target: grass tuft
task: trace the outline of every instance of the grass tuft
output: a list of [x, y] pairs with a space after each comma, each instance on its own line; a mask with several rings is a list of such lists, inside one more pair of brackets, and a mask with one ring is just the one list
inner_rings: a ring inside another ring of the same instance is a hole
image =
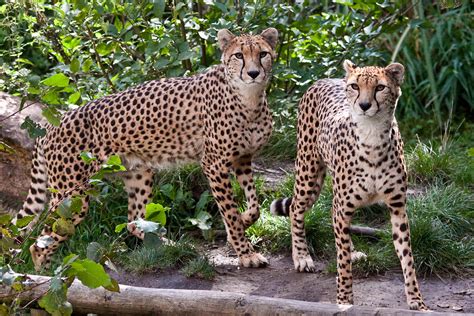
[[154, 271], [158, 269], [181, 268], [181, 272], [188, 277], [196, 277], [210, 280], [214, 278], [215, 272], [213, 265], [209, 262], [207, 258], [200, 255], [195, 247], [189, 241], [184, 239], [169, 245], [161, 245], [157, 247], [150, 247], [142, 246], [130, 252], [123, 256], [120, 263], [127, 270], [134, 273], [145, 273]]
[[210, 263], [208, 259], [203, 257], [199, 257], [191, 260], [181, 270], [186, 277], [195, 277], [203, 279], [210, 280], [214, 279], [215, 275], [215, 271], [214, 266]]

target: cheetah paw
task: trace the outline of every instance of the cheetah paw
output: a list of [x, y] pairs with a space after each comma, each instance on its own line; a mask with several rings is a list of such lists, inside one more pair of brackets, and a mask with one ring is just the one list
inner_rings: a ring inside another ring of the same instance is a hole
[[414, 299], [408, 302], [408, 303], [410, 310], [431, 311], [430, 310], [426, 304], [424, 303], [422, 299]]
[[367, 257], [368, 256], [364, 253], [359, 251], [352, 251], [351, 254], [351, 261], [354, 262], [355, 262], [362, 259], [366, 259]]
[[293, 259], [295, 267], [295, 269], [299, 272], [309, 272], [311, 273], [316, 272], [316, 269], [313, 261], [311, 257], [312, 256], [306, 255], [308, 256], [294, 256]]
[[244, 267], [255, 267], [259, 268], [260, 267], [264, 267], [268, 265], [268, 263], [267, 259], [260, 254], [258, 253], [251, 253], [244, 255], [240, 256], [239, 261], [240, 259], [240, 264]]

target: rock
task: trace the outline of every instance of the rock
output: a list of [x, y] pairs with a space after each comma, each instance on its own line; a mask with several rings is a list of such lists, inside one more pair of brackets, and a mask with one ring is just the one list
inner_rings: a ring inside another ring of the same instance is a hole
[[450, 304], [443, 302], [439, 302], [438, 304], [437, 302], [437, 306], [441, 308], [449, 308], [450, 306]]
[[0, 92], [0, 142], [9, 146], [14, 152], [0, 151], [0, 213], [7, 211], [16, 213], [21, 207], [22, 203], [26, 196], [28, 191], [30, 179], [31, 158], [34, 147], [34, 140], [29, 137], [27, 131], [19, 127], [28, 115], [32, 120], [41, 124], [45, 124], [45, 121], [41, 113], [42, 109], [39, 103], [34, 104], [26, 103], [23, 110], [15, 114], [20, 108], [20, 98], [12, 96], [6, 93]]
[[463, 307], [457, 305], [453, 305], [452, 308], [454, 311], [463, 311]]

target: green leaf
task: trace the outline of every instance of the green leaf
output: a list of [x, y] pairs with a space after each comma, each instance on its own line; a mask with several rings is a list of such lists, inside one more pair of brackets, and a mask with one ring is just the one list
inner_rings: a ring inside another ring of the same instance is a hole
[[88, 152], [82, 152], [80, 153], [80, 157], [86, 164], [90, 164], [92, 161], [96, 161], [97, 159], [98, 158], [94, 157], [92, 153]]
[[116, 279], [111, 278], [111, 284], [107, 286], [102, 286], [109, 291], [114, 292], [120, 293], [120, 289], [119, 284]]
[[119, 33], [120, 33], [123, 28], [123, 24], [118, 16], [117, 18], [116, 16], [114, 23], [114, 25]]
[[33, 215], [24, 216], [24, 217], [20, 219], [17, 219], [16, 225], [18, 228], [22, 228], [26, 226], [32, 221], [34, 220], [36, 216], [34, 215]]
[[140, 218], [136, 220], [131, 222], [131, 223], [135, 224], [137, 228], [145, 233], [155, 232], [158, 231], [159, 227], [159, 224], [154, 222], [144, 220]]
[[76, 73], [79, 71], [80, 67], [80, 61], [76, 58], [75, 58], [71, 61], [70, 68], [71, 72]]
[[84, 72], [88, 72], [93, 63], [91, 59], [87, 59], [83, 62], [82, 67], [82, 69]]
[[34, 64], [29, 60], [25, 58], [19, 58], [15, 60], [17, 61], [15, 62], [18, 62], [28, 64], [34, 66]]
[[70, 198], [65, 198], [59, 205], [56, 210], [56, 212], [61, 218], [66, 219], [70, 219], [72, 218], [71, 203], [72, 203]]
[[98, 243], [96, 242], [92, 242], [88, 244], [86, 252], [87, 256], [87, 258], [95, 262], [99, 262], [101, 260], [103, 253], [104, 248]]
[[42, 114], [48, 121], [51, 124], [55, 126], [59, 126], [60, 124], [60, 114], [57, 110], [57, 109], [51, 106], [48, 107], [43, 109]]
[[122, 163], [120, 157], [117, 155], [111, 155], [108, 159], [106, 163], [108, 165], [116, 165], [121, 166]]
[[212, 200], [212, 195], [206, 189], [201, 195], [199, 200], [196, 205], [196, 210], [199, 211], [205, 211], [206, 207], [210, 200]]
[[42, 81], [42, 83], [48, 86], [57, 87], [65, 87], [69, 85], [69, 78], [63, 74], [61, 73], [57, 73], [59, 74], [55, 74], [46, 79]]
[[202, 230], [206, 230], [210, 229], [212, 225], [212, 220], [211, 222], [212, 217], [211, 216], [208, 212], [202, 211], [201, 211], [197, 213], [195, 218], [191, 218], [187, 219], [194, 225], [196, 225]]
[[150, 203], [145, 206], [146, 210], [145, 217], [147, 220], [159, 223], [162, 227], [166, 225], [166, 214], [167, 208], [165, 208], [160, 204], [154, 203]]
[[192, 59], [194, 56], [194, 52], [190, 50], [189, 51], [181, 52], [179, 54], [177, 58], [177, 59], [181, 61], [183, 60]]
[[155, 17], [160, 18], [161, 18], [164, 12], [165, 8], [165, 4], [166, 4], [165, 0], [154, 0], [153, 3], [153, 13]]
[[46, 129], [42, 128], [39, 124], [31, 120], [32, 119], [28, 116], [27, 116], [24, 121], [21, 125], [21, 129], [26, 129], [28, 133], [31, 138], [42, 137], [46, 135]]
[[114, 52], [115, 47], [116, 46], [111, 43], [107, 44], [105, 43], [101, 43], [97, 45], [96, 50], [99, 55], [104, 56], [109, 55], [113, 50]]
[[129, 223], [124, 223], [120, 224], [115, 227], [115, 231], [116, 233], [120, 233], [127, 225]]
[[76, 261], [79, 257], [79, 256], [75, 254], [71, 254], [67, 256], [63, 259], [62, 267], [63, 266], [65, 267], [68, 266], [73, 262]]
[[10, 223], [12, 219], [12, 216], [9, 214], [4, 214], [0, 215], [0, 225], [6, 225]]
[[83, 204], [82, 196], [74, 196], [73, 198], [72, 196], [70, 207], [71, 212], [77, 214], [81, 213]]
[[59, 218], [54, 222], [52, 227], [54, 232], [62, 236], [69, 236], [73, 235], [75, 231], [75, 227], [71, 220], [69, 219]]
[[41, 96], [41, 100], [45, 103], [50, 104], [59, 105], [61, 102], [59, 98], [59, 94], [57, 90], [53, 89], [50, 89], [48, 92]]
[[110, 277], [104, 270], [103, 266], [89, 259], [83, 259], [72, 263], [71, 268], [68, 272], [68, 275], [74, 275], [86, 286], [93, 289], [102, 286], [104, 287], [112, 285], [112, 282]]
[[162, 239], [155, 233], [145, 233], [143, 243], [144, 247], [145, 247], [149, 249], [155, 249], [161, 246], [163, 243]]

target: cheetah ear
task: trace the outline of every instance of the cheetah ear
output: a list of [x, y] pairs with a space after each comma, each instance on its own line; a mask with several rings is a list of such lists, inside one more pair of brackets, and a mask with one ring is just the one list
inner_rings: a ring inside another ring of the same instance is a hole
[[399, 63], [393, 63], [385, 67], [385, 71], [389, 77], [390, 77], [395, 80], [398, 85], [400, 85], [403, 83], [405, 70], [403, 65]]
[[278, 31], [274, 28], [268, 28], [264, 30], [260, 35], [261, 36], [269, 43], [273, 50], [276, 46], [278, 41]]
[[218, 32], [217, 36], [221, 51], [224, 51], [227, 46], [230, 42], [235, 36], [235, 35], [228, 30], [226, 29], [222, 29]]
[[346, 70], [346, 75], [348, 75], [357, 67], [354, 63], [349, 60], [344, 60], [343, 65], [345, 72]]

